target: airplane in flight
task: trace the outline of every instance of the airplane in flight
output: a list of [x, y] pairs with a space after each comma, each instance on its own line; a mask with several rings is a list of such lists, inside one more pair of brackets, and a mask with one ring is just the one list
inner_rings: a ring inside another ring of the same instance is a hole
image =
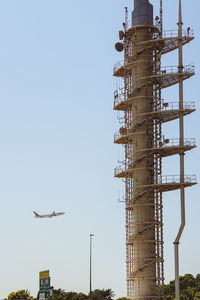
[[54, 210], [51, 214], [39, 215], [37, 212], [33, 211], [35, 215], [35, 218], [50, 218], [60, 216], [65, 214], [65, 212], [60, 212], [56, 213]]

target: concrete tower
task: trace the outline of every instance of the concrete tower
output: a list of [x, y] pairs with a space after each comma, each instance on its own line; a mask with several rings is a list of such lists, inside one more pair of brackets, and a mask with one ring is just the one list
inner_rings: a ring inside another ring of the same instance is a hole
[[[162, 193], [168, 191], [184, 188], [195, 184], [196, 180], [194, 176], [162, 176], [162, 158], [178, 154], [183, 155], [187, 151], [195, 147], [195, 141], [191, 139], [165, 139], [162, 134], [162, 123], [169, 122], [184, 116], [194, 111], [194, 103], [186, 102], [180, 107], [179, 102], [164, 102], [161, 97], [161, 90], [178, 83], [190, 77], [194, 74], [193, 66], [179, 67], [169, 67], [161, 68], [161, 56], [178, 48], [180, 43], [180, 34], [176, 31], [169, 31], [163, 34], [161, 23], [153, 24], [153, 7], [148, 0], [134, 0], [134, 7], [130, 28], [127, 22], [127, 16], [124, 25], [124, 30], [119, 32], [121, 43], [116, 43], [116, 49], [120, 51], [124, 50], [124, 62], [115, 64], [114, 71], [114, 76], [123, 78], [123, 85], [116, 89], [114, 95], [114, 109], [123, 112], [124, 116], [120, 120], [122, 124], [118, 133], [115, 134], [114, 142], [124, 146], [124, 156], [123, 165], [115, 168], [115, 177], [123, 178], [125, 183], [126, 227], [126, 259], [127, 281], [127, 296], [131, 299], [163, 299], [164, 272], [163, 267], [163, 240]], [[181, 37], [181, 46], [193, 40], [192, 32], [184, 31]]]

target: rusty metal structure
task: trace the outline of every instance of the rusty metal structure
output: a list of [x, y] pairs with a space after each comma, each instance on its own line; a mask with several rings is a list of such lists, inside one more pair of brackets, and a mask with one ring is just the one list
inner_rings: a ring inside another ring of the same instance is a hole
[[[195, 111], [195, 103], [190, 101], [183, 101], [183, 81], [194, 75], [194, 65], [183, 66], [180, 57], [180, 48], [194, 39], [192, 29], [183, 30], [180, 24], [178, 30], [162, 31], [162, 5], [160, 11], [160, 18], [156, 18], [155, 25], [153, 19], [153, 7], [148, 0], [134, 0], [134, 7], [131, 24], [128, 23], [128, 12], [126, 7], [126, 16], [123, 30], [119, 32], [121, 42], [116, 44], [116, 50], [124, 52], [124, 60], [114, 66], [114, 76], [119, 79], [114, 95], [114, 109], [120, 113], [120, 128], [114, 137], [114, 143], [124, 145], [124, 157], [120, 166], [115, 168], [114, 177], [122, 178], [125, 184], [125, 193], [124, 197], [126, 217], [126, 262], [127, 284], [127, 298], [132, 299], [163, 299], [164, 269], [163, 244], [163, 212], [162, 193], [180, 189], [183, 198], [184, 189], [196, 183], [196, 175], [184, 175], [184, 153], [196, 147], [195, 139], [184, 138], [183, 129], [183, 120], [185, 116]], [[180, 175], [162, 175], [162, 159], [173, 155], [180, 155]], [[180, 138], [165, 138], [162, 132], [162, 124], [180, 119]], [[170, 87], [179, 83], [180, 99], [176, 102], [162, 99], [162, 89]], [[161, 57], [166, 54], [179, 48], [179, 65], [161, 67]], [[174, 245], [178, 245], [179, 241], [177, 238]], [[179, 24], [182, 20], [179, 12]]]

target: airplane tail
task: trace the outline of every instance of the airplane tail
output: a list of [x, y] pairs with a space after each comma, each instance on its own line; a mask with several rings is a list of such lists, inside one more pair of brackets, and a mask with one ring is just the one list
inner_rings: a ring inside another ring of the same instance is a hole
[[35, 217], [38, 217], [40, 215], [34, 211], [33, 211], [35, 215]]

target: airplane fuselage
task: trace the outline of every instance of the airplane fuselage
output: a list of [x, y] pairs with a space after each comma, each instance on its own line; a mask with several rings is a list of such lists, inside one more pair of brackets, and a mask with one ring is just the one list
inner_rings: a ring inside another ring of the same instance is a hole
[[34, 211], [35, 217], [36, 218], [51, 218], [63, 215], [66, 213], [64, 212], [59, 212], [57, 213], [54, 211], [50, 214], [41, 215]]

